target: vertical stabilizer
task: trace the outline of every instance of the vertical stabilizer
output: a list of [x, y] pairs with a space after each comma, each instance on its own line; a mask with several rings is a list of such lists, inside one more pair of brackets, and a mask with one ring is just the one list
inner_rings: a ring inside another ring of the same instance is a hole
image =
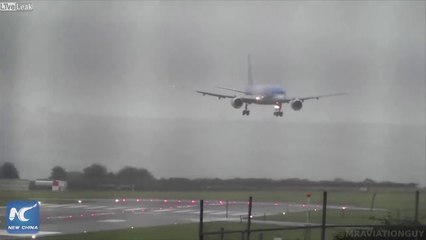
[[248, 55], [248, 84], [249, 86], [253, 85], [252, 67], [251, 62], [251, 58], [249, 53]]

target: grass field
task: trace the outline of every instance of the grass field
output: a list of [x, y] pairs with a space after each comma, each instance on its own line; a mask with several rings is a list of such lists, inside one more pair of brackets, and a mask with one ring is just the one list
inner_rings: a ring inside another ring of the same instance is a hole
[[[151, 192], [85, 191], [52, 192], [48, 191], [16, 192], [0, 192], [0, 205], [4, 205], [7, 201], [17, 199], [33, 199], [48, 202], [73, 202], [77, 199], [118, 198], [132, 198], [187, 199], [247, 200], [249, 196], [253, 196], [254, 201], [274, 201], [297, 203], [306, 203], [306, 190], [288, 190], [286, 191], [237, 191], [215, 192], [211, 191], [189, 192]], [[375, 201], [375, 208], [383, 208], [390, 211], [384, 212], [356, 211], [346, 211], [343, 216], [341, 210], [328, 210], [327, 223], [344, 224], [358, 224], [381, 223], [371, 220], [370, 217], [382, 218], [390, 216], [394, 219], [405, 220], [412, 220], [414, 216], [414, 208], [415, 196], [414, 192], [392, 191], [377, 191]], [[101, 239], [105, 240], [126, 239], [151, 239], [155, 240], [178, 239], [197, 239], [198, 224], [183, 224], [177, 225], [131, 229], [62, 236], [54, 236], [42, 238], [50, 240], [63, 239]], [[350, 205], [370, 208], [373, 192], [329, 191], [328, 196], [328, 204]], [[222, 226], [227, 230], [245, 230], [246, 223], [238, 223], [220, 222], [218, 223], [205, 223], [206, 231], [219, 231]], [[304, 222], [306, 221], [306, 213], [288, 213], [272, 216], [266, 216], [266, 220]], [[293, 230], [284, 232], [264, 232], [264, 239], [271, 239], [275, 236], [284, 236], [288, 239], [304, 239], [305, 230]], [[422, 223], [426, 223], [426, 192], [422, 191], [420, 195], [420, 209], [419, 218]], [[312, 193], [311, 203], [321, 205], [322, 199], [322, 191], [308, 191]], [[320, 223], [321, 211], [311, 212], [311, 223]], [[240, 234], [227, 235], [225, 239], [233, 240], [242, 239]], [[319, 235], [319, 230], [311, 230], [313, 240]], [[330, 238], [338, 230], [330, 229], [327, 234]], [[205, 237], [206, 240], [221, 239], [217, 236]], [[254, 239], [258, 239], [260, 233], [256, 233]], [[261, 225], [255, 224], [253, 228], [265, 226]], [[278, 227], [276, 226], [266, 226], [267, 227]]]
[[[87, 233], [65, 235], [44, 237], [39, 237], [36, 239], [51, 240], [72, 240], [76, 239], [83, 240], [160, 240], [198, 240], [198, 229], [199, 225], [196, 222], [191, 224], [187, 224], [173, 225], [154, 227], [139, 228]], [[305, 230], [288, 230], [286, 231], [280, 231], [257, 233], [252, 233], [252, 239], [259, 239], [261, 234], [263, 235], [263, 239], [272, 239], [275, 237], [282, 237], [283, 239], [290, 240], [303, 239], [306, 232]], [[217, 231], [222, 227], [229, 231], [236, 230], [245, 230], [248, 224], [244, 223], [216, 222], [207, 224], [206, 231]], [[224, 237], [225, 240], [242, 240], [241, 233], [225, 234]], [[317, 239], [320, 233], [320, 229], [314, 229], [309, 231], [313, 239]], [[253, 224], [251, 229], [269, 228], [275, 226], [259, 224]], [[204, 240], [216, 240], [220, 239], [220, 235], [213, 235], [209, 236], [204, 236]], [[331, 240], [338, 230], [332, 229], [327, 232], [327, 237]]]

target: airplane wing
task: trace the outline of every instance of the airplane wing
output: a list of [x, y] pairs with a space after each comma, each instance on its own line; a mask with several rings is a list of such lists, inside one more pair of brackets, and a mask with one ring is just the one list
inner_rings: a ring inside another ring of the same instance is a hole
[[344, 95], [349, 94], [346, 92], [339, 92], [341, 93], [336, 93], [321, 95], [314, 96], [302, 97], [297, 97], [286, 99], [282, 102], [284, 103], [288, 103], [296, 99], [298, 99], [302, 101], [313, 99], [315, 99], [319, 100], [319, 98], [330, 97], [342, 95]]
[[231, 91], [241, 93], [247, 95], [248, 95], [250, 94], [246, 92], [241, 90], [230, 88], [228, 88], [217, 86], [217, 88]]
[[202, 94], [204, 96], [208, 95], [209, 96], [218, 97], [219, 101], [222, 98], [234, 98], [237, 96], [233, 95], [227, 95], [214, 93], [210, 92], [200, 91], [195, 91], [198, 93]]

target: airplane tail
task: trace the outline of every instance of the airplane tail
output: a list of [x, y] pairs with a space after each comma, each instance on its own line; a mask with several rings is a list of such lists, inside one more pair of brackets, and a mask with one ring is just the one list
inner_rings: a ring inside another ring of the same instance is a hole
[[251, 62], [250, 53], [248, 56], [248, 85], [250, 85], [248, 86], [253, 85], [252, 67]]

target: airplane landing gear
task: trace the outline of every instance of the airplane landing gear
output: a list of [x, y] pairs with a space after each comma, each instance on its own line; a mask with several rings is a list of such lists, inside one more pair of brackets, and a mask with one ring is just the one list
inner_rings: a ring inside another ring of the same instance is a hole
[[245, 104], [245, 110], [243, 110], [242, 114], [243, 116], [246, 115], [248, 116], [250, 113], [250, 111], [248, 109], [248, 104]]
[[273, 114], [274, 114], [274, 116], [278, 117], [282, 117], [283, 115], [283, 111], [281, 111], [282, 107], [282, 104], [281, 103], [277, 103], [277, 105], [275, 107], [276, 110], [275, 111]]
[[277, 116], [282, 117], [283, 116], [283, 112], [281, 111], [276, 111], [272, 114], [274, 114], [274, 116], [279, 117]]

